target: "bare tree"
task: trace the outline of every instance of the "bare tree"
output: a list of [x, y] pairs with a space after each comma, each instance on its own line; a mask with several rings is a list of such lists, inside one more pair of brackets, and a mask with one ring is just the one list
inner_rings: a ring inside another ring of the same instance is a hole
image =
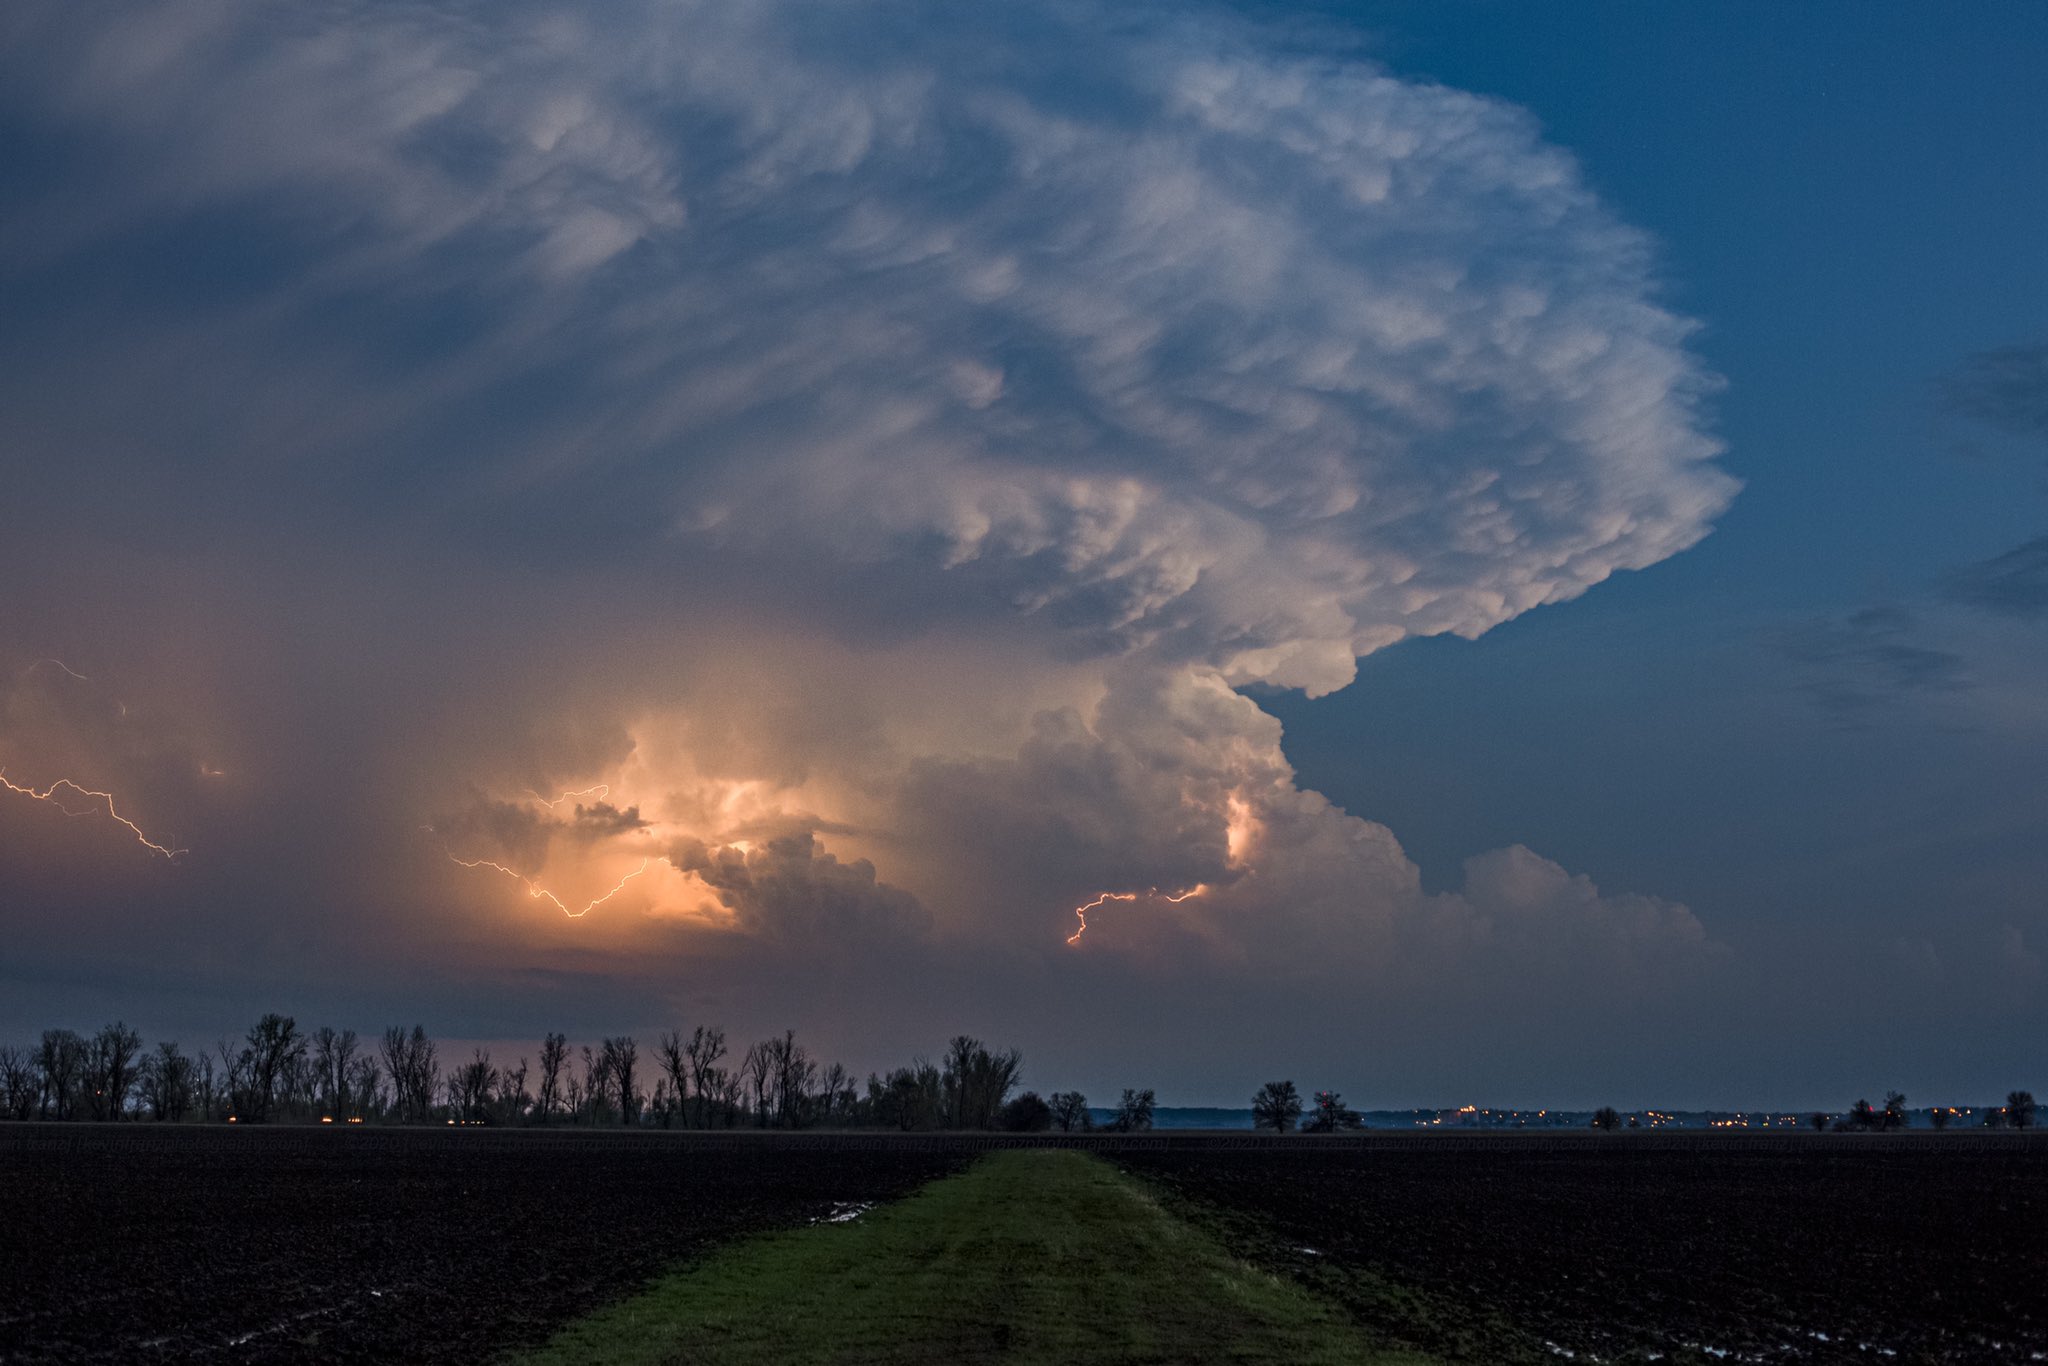
[[1903, 1093], [1895, 1090], [1888, 1092], [1880, 1118], [1880, 1123], [1883, 1130], [1888, 1131], [1903, 1129], [1907, 1123], [1907, 1099]]
[[721, 1092], [726, 1079], [718, 1064], [727, 1051], [724, 1028], [697, 1026], [686, 1046], [692, 1085], [699, 1105], [699, 1125], [708, 1128], [711, 1122], [707, 1103]]
[[373, 1116], [382, 1109], [381, 1094], [381, 1073], [376, 1057], [366, 1054], [357, 1058], [353, 1065], [349, 1082], [349, 1094], [359, 1117]]
[[201, 1119], [209, 1122], [219, 1117], [221, 1100], [215, 1069], [213, 1057], [203, 1051], [196, 1056], [194, 1064], [194, 1097]]
[[138, 1070], [138, 1086], [143, 1101], [155, 1120], [176, 1122], [183, 1119], [192, 1104], [194, 1060], [184, 1056], [175, 1042], [159, 1042], [156, 1050], [145, 1059]]
[[1065, 1133], [1092, 1128], [1092, 1119], [1085, 1096], [1077, 1091], [1055, 1092], [1048, 1101], [1055, 1125]]
[[[1346, 1106], [1338, 1092], [1324, 1091], [1315, 1093], [1313, 1110], [1307, 1123], [1302, 1126], [1306, 1132], [1333, 1132], [1344, 1129], [1363, 1128], [1363, 1119], [1356, 1111]], [[1611, 1107], [1603, 1107], [1611, 1114]]]
[[[669, 1100], [678, 1111], [684, 1108], [688, 1094], [689, 1067], [687, 1045], [679, 1031], [665, 1031], [658, 1042], [658, 1063], [669, 1084]], [[665, 1104], [662, 1108], [665, 1127], [670, 1109]]]
[[530, 1065], [523, 1055], [517, 1066], [502, 1069], [498, 1079], [496, 1106], [500, 1122], [514, 1124], [522, 1121], [532, 1100], [525, 1089]]
[[2030, 1091], [2014, 1090], [2008, 1094], [2005, 1107], [2008, 1123], [2015, 1129], [2023, 1130], [2033, 1127], [2037, 1107], [2036, 1102]]
[[1118, 1132], [1132, 1132], [1149, 1130], [1153, 1127], [1155, 1096], [1152, 1089], [1135, 1090], [1127, 1088], [1123, 1092], [1112, 1127]]
[[795, 1041], [793, 1031], [786, 1031], [781, 1038], [768, 1040], [764, 1047], [776, 1099], [775, 1121], [781, 1128], [800, 1128], [807, 1120], [806, 1109], [809, 1090], [815, 1075], [816, 1065], [803, 1047]]
[[138, 1059], [142, 1046], [140, 1034], [118, 1021], [101, 1028], [87, 1046], [84, 1088], [91, 1115], [95, 1120], [118, 1121], [125, 1112], [128, 1098], [135, 1085]]
[[416, 1024], [408, 1033], [402, 1026], [390, 1026], [385, 1032], [381, 1046], [384, 1069], [392, 1090], [392, 1108], [401, 1123], [425, 1123], [431, 1116], [438, 1074], [437, 1050], [421, 1025]]
[[977, 1039], [962, 1035], [950, 1040], [944, 1064], [943, 1078], [948, 1124], [956, 1128], [992, 1129], [1009, 1094], [1021, 1078], [1022, 1058], [1015, 1048], [994, 1054]]
[[1277, 1133], [1287, 1133], [1293, 1130], [1303, 1111], [1303, 1105], [1294, 1081], [1267, 1082], [1253, 1098], [1252, 1106], [1255, 1128], [1270, 1129]]
[[345, 1120], [354, 1106], [350, 1088], [358, 1046], [357, 1034], [352, 1030], [337, 1031], [330, 1026], [322, 1026], [312, 1034], [313, 1071], [318, 1103], [325, 1113]]
[[67, 1121], [75, 1116], [81, 1079], [85, 1066], [86, 1049], [84, 1040], [73, 1031], [67, 1029], [45, 1030], [41, 1037], [37, 1058], [37, 1067], [41, 1082], [40, 1116]]
[[1594, 1112], [1591, 1123], [1593, 1128], [1605, 1132], [1610, 1132], [1620, 1127], [1621, 1118], [1617, 1110], [1610, 1106], [1602, 1106]]
[[768, 1120], [766, 1097], [773, 1075], [773, 1063], [768, 1043], [750, 1044], [740, 1069], [753, 1091], [755, 1123], [760, 1127], [766, 1127]]
[[635, 1066], [637, 1058], [637, 1045], [631, 1035], [604, 1039], [603, 1044], [605, 1068], [618, 1098], [622, 1125], [631, 1126], [636, 1121], [640, 1097], [635, 1080]]
[[0, 1046], [0, 1115], [23, 1122], [34, 1116], [39, 1098], [41, 1079], [32, 1052], [12, 1045]]
[[464, 1121], [480, 1121], [488, 1118], [490, 1101], [499, 1081], [498, 1069], [491, 1064], [488, 1052], [480, 1048], [475, 1051], [472, 1061], [452, 1069], [448, 1078], [449, 1103]]
[[536, 1102], [536, 1116], [544, 1124], [553, 1116], [562, 1099], [562, 1070], [567, 1057], [567, 1042], [564, 1035], [550, 1032], [545, 1036], [539, 1054], [539, 1090]]
[[305, 1054], [306, 1039], [298, 1032], [294, 1018], [273, 1012], [265, 1015], [247, 1032], [244, 1053], [247, 1059], [245, 1077], [249, 1101], [247, 1118], [254, 1122], [264, 1122], [271, 1118], [279, 1101], [281, 1086]]

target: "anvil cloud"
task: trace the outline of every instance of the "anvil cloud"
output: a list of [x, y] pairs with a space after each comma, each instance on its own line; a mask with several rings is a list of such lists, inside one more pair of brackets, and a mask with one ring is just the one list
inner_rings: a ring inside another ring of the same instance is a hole
[[[59, 648], [139, 680], [172, 726], [220, 745], [228, 794], [157, 792], [197, 829], [184, 881], [76, 869], [77, 832], [48, 845], [0, 809], [6, 876], [39, 908], [127, 897], [137, 945], [179, 945], [218, 997], [254, 1002], [222, 946], [253, 937], [269, 964], [302, 964], [314, 945], [433, 984], [455, 1033], [534, 1032], [548, 1010], [635, 1027], [714, 1010], [747, 1027], [800, 1018], [850, 1056], [959, 1026], [1006, 1034], [1073, 1070], [1178, 1037], [1191, 1073], [1219, 1002], [1259, 1021], [1243, 1047], [1293, 1048], [1439, 1001], [1443, 983], [1488, 997], [1441, 1049], [1601, 980], [1646, 997], [1705, 980], [1721, 955], [1684, 906], [1596, 887], [1519, 846], [1474, 858], [1456, 890], [1431, 892], [1390, 831], [1299, 788], [1256, 688], [1341, 689], [1361, 656], [1416, 635], [1475, 634], [1696, 544], [1734, 495], [1699, 407], [1713, 385], [1657, 297], [1653, 253], [1518, 109], [1338, 58], [1218, 11], [636, 0], [577, 10], [529, 3], [31, 4], [0, 18], [0, 119], [45, 152], [5, 206], [5, 457], [31, 517], [0, 563], [26, 590], [0, 621], [17, 666]], [[572, 926], [449, 854], [598, 892], [640, 860], [659, 870]], [[1107, 909], [1069, 949], [1074, 906], [1101, 891], [1201, 886], [1195, 900]], [[90, 957], [45, 916], [14, 926], [53, 980]], [[43, 743], [9, 702], [8, 752]], [[1584, 1042], [1560, 1009], [1558, 1054]]]

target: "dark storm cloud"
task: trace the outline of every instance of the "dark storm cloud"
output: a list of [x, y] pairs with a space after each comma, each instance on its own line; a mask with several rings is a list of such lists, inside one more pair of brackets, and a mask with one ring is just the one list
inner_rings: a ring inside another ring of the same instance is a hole
[[[1714, 945], [1684, 905], [1605, 889], [1518, 845], [1474, 860], [1459, 891], [1431, 896], [1392, 832], [1296, 787], [1275, 721], [1233, 687], [1341, 688], [1361, 655], [1418, 634], [1474, 634], [1695, 545], [1735, 493], [1699, 411], [1715, 382], [1686, 347], [1693, 325], [1660, 306], [1652, 245], [1602, 207], [1570, 160], [1517, 108], [1314, 54], [1212, 10], [629, 0], [594, 15], [538, 3], [26, 4], [0, 13], [0, 119], [40, 151], [0, 223], [0, 432], [21, 517], [0, 549], [0, 643], [28, 658], [84, 641], [228, 756], [177, 876], [118, 888], [16, 838], [3, 865], [37, 898], [20, 929], [41, 954], [107, 963], [178, 958], [225, 1000], [352, 979], [449, 1003], [450, 1019], [509, 1021], [547, 963], [551, 1013], [585, 981], [637, 1009], [673, 994], [771, 1028], [781, 1012], [860, 1038], [948, 962], [983, 974], [943, 1002], [965, 1027], [1062, 1030], [1076, 1053], [1134, 1009], [1172, 1026], [1239, 994], [1279, 1031], [1382, 1024], [1470, 1039], [1623, 973], [1684, 985], [1716, 969]], [[1933, 679], [1904, 636], [1861, 623], [1810, 662]], [[1199, 899], [1119, 909], [1068, 951], [1074, 902], [1102, 890], [1198, 885]], [[560, 914], [616, 885], [629, 891], [579, 919]]]

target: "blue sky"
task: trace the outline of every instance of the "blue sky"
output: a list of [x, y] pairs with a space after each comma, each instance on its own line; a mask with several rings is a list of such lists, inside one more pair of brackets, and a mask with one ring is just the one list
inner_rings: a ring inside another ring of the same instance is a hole
[[[826, 1054], [877, 1066], [962, 1028], [1023, 1046], [1051, 1083], [1113, 1089], [1135, 1065], [1176, 1101], [1230, 1102], [1279, 1066], [1373, 1103], [1826, 1104], [1895, 1084], [1924, 1099], [2003, 1093], [2035, 1061], [2048, 939], [2048, 652], [2035, 540], [2048, 530], [2045, 18], [2038, 7], [1376, 5], [1137, 9], [629, 4], [597, 21], [577, 7], [304, 3], [256, 12], [168, 0], [139, 20], [110, 8], [28, 4], [0, 23], [0, 120], [26, 169], [0, 192], [0, 438], [18, 520], [0, 610], [0, 773], [0, 914], [16, 945], [0, 1032], [123, 1014], [150, 1032], [210, 1033], [278, 1003], [364, 1029], [422, 1016], [443, 1037], [491, 1042], [720, 1020], [740, 1034], [797, 1026]], [[94, 809], [69, 820], [36, 795], [72, 777], [191, 852], [163, 861]]]

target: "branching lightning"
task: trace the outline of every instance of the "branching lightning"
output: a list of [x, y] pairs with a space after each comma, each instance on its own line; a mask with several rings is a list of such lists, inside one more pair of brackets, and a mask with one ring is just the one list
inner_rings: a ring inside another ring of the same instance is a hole
[[45, 657], [34, 662], [23, 671], [25, 675], [44, 665], [51, 665], [77, 681], [90, 682], [88, 677], [77, 672], [61, 661], [54, 658]]
[[86, 788], [68, 779], [60, 779], [41, 791], [12, 782], [0, 770], [0, 783], [10, 791], [52, 804], [67, 815], [76, 818], [92, 813], [85, 810], [73, 810], [55, 797], [59, 790], [67, 788], [81, 797], [102, 802], [109, 817], [131, 831], [140, 844], [170, 861], [174, 861], [189, 850], [169, 847], [150, 840], [135, 823], [120, 814], [111, 793]]
[[552, 801], [545, 798], [537, 791], [530, 788], [526, 789], [527, 794], [551, 811], [564, 802], [594, 796], [599, 802], [608, 798], [611, 790], [609, 785], [601, 783], [585, 789], [565, 792]]
[[1206, 884], [1200, 883], [1178, 892], [1166, 893], [1155, 887], [1141, 892], [1104, 892], [1091, 901], [1076, 907], [1075, 913], [1080, 923], [1078, 928], [1066, 941], [1070, 946], [1078, 943], [1088, 929], [1087, 912], [1100, 907], [1111, 901], [1134, 903], [1143, 900], [1157, 900], [1172, 904], [1178, 904], [1203, 894], [1208, 890]]
[[[643, 859], [638, 867], [621, 878], [610, 890], [588, 902], [578, 909], [571, 909], [562, 899], [535, 880], [503, 864], [487, 859], [463, 859], [444, 846], [443, 853], [451, 862], [468, 869], [484, 868], [497, 871], [521, 883], [530, 898], [546, 900], [554, 904], [569, 918], [581, 918], [620, 893], [626, 885], [646, 872], [653, 861], [651, 857]], [[421, 827], [433, 834], [433, 826]]]

